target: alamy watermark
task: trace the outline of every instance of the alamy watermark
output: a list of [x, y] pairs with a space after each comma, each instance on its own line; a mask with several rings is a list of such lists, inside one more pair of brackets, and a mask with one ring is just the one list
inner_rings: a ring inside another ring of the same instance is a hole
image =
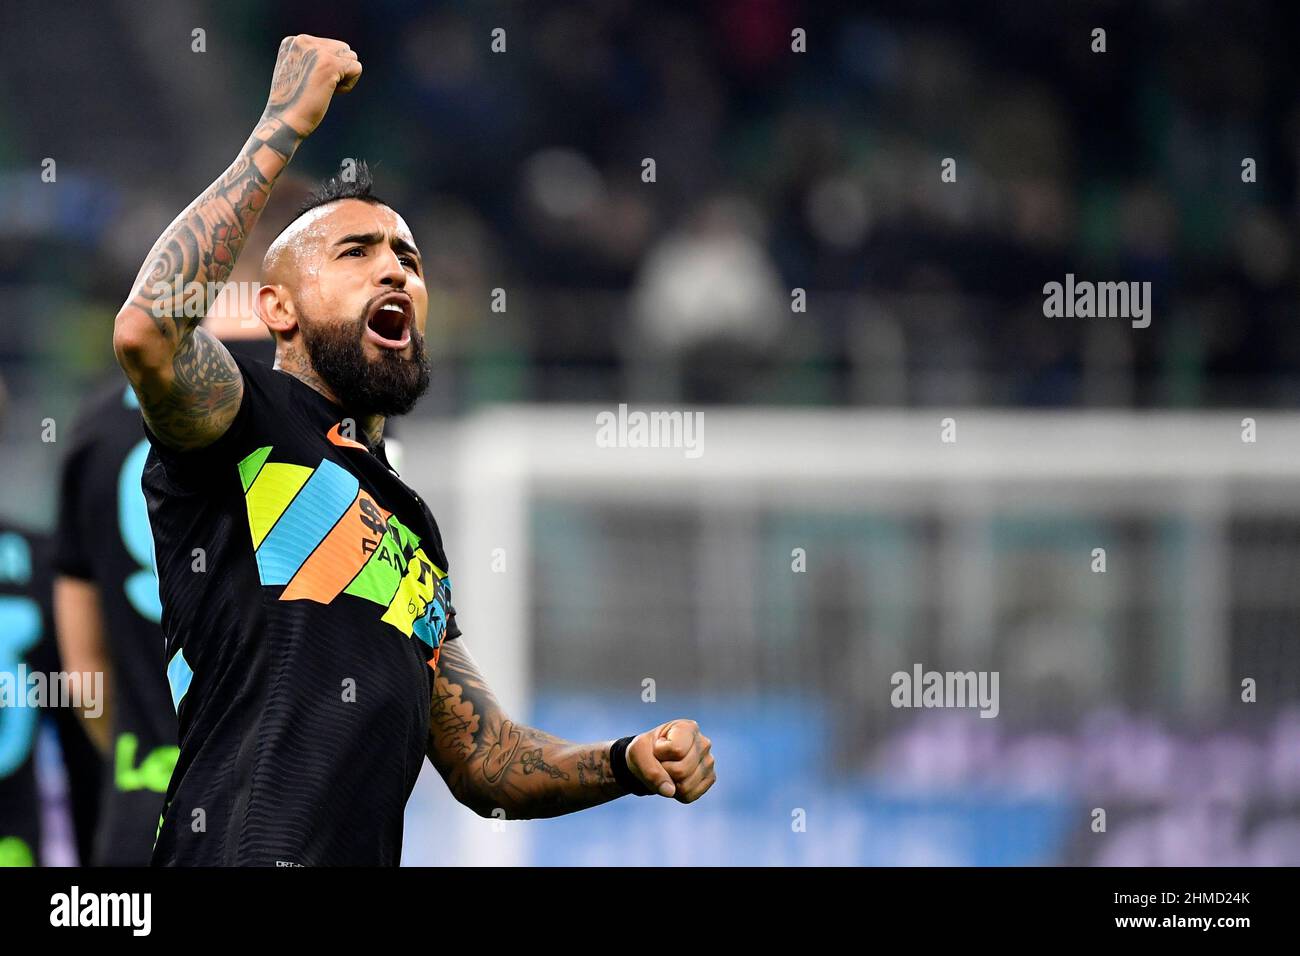
[[995, 718], [999, 712], [999, 671], [981, 671], [953, 672], [925, 671], [922, 664], [916, 663], [911, 672], [897, 671], [891, 677], [892, 692], [889, 700], [894, 708], [980, 708], [980, 718]]
[[98, 719], [103, 713], [103, 672], [51, 672], [29, 671], [26, 664], [20, 664], [16, 669], [0, 671], [0, 708], [73, 708], [82, 710], [85, 718]]
[[663, 411], [629, 411], [627, 403], [618, 405], [617, 413], [606, 410], [596, 415], [596, 445], [602, 448], [682, 448], [687, 459], [698, 459], [703, 453], [703, 412]]
[[1130, 318], [1132, 328], [1148, 328], [1151, 322], [1151, 281], [1109, 282], [1076, 281], [1073, 273], [1067, 273], [1064, 283], [1053, 281], [1043, 285], [1044, 302], [1043, 315], [1050, 318], [1074, 318], [1109, 317]]
[[152, 307], [153, 315], [158, 318], [238, 317], [247, 328], [259, 323], [255, 310], [256, 295], [262, 284], [256, 281], [224, 282], [185, 282], [184, 277], [178, 273], [171, 282], [165, 280], [155, 283], [150, 291], [155, 297]]
[[58, 928], [129, 928], [134, 936], [148, 936], [151, 932], [152, 895], [148, 892], [83, 892], [78, 885], [73, 885], [68, 892], [55, 893], [50, 899], [51, 910], [49, 920], [51, 926]]

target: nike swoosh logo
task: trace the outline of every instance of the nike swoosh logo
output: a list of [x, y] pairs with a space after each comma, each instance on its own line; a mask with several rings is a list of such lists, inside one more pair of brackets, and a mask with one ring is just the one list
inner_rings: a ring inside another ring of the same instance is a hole
[[340, 424], [335, 424], [327, 433], [327, 437], [329, 441], [337, 446], [349, 448], [353, 448], [368, 452], [369, 450], [366, 446], [354, 440], [344, 437], [340, 433]]

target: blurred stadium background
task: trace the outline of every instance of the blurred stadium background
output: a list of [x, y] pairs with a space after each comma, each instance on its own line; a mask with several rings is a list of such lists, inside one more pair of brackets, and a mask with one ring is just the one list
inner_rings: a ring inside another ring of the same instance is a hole
[[[1300, 114], [1295, 53], [1300, 7], [1260, 2], [794, 2], [417, 3], [387, 0], [327, 10], [305, 0], [72, 4], [7, 0], [0, 24], [0, 368], [11, 395], [0, 451], [3, 513], [42, 527], [52, 524], [59, 445], [41, 442], [41, 421], [68, 422], [91, 387], [112, 374], [111, 320], [155, 236], [228, 161], [261, 109], [278, 39], [299, 31], [348, 40], [367, 71], [298, 154], [294, 170], [319, 177], [350, 156], [375, 164], [379, 190], [409, 221], [427, 259], [434, 390], [400, 426], [409, 476], [443, 524], [463, 629], [508, 709], [566, 738], [604, 739], [693, 715], [714, 739], [720, 783], [693, 807], [627, 799], [563, 820], [508, 825], [503, 833], [453, 803], [430, 767], [409, 807], [406, 863], [675, 864], [1300, 864], [1300, 460], [1296, 239]], [[704, 411], [704, 455], [596, 448], [595, 414], [619, 405]], [[1001, 715], [891, 709], [889, 674], [912, 668], [1001, 671]], [[1044, 319], [1041, 286], [1070, 272], [1087, 279], [1153, 282], [1155, 317], [1147, 330], [1113, 319]], [[1108, 808], [1108, 834], [1089, 831], [1091, 808]], [[939, 444], [939, 420], [956, 419], [958, 443]], [[1258, 703], [1240, 703], [1243, 677], [1258, 681]], [[1258, 444], [1239, 438], [1245, 416], [1259, 420]], [[942, 158], [957, 159], [957, 183], [940, 183]], [[1107, 53], [1089, 51], [1092, 28], [1107, 29]], [[807, 30], [808, 53], [789, 51], [793, 28]], [[489, 52], [494, 27], [507, 30], [507, 53]], [[1107, 548], [1108, 572], [1090, 571], [1094, 547]], [[44, 158], [57, 160], [57, 184], [40, 182]], [[807, 290], [807, 313], [790, 311], [793, 288]], [[1242, 183], [1242, 158], [1257, 161], [1258, 182]], [[645, 156], [657, 160], [657, 183], [640, 181]], [[793, 548], [806, 549], [807, 572], [791, 572]], [[191, 52], [192, 29], [206, 30], [206, 53]]]

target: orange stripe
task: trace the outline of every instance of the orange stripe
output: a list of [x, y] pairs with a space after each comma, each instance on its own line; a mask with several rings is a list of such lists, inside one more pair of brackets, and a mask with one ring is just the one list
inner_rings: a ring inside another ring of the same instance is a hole
[[369, 450], [365, 445], [340, 435], [340, 424], [335, 425], [327, 434], [328, 439], [337, 446], [349, 448], [353, 448], [368, 452]]
[[387, 523], [391, 513], [380, 507], [368, 493], [361, 489], [350, 507], [296, 573], [281, 596], [280, 600], [293, 600], [306, 599], [325, 604], [331, 603], [351, 582], [374, 551], [373, 547], [368, 550], [362, 545], [367, 541], [376, 546], [383, 534], [371, 530], [362, 520], [361, 502], [368, 501]]

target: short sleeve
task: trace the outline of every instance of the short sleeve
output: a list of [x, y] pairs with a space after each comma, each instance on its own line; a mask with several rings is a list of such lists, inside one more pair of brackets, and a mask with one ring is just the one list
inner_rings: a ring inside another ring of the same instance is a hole
[[244, 385], [239, 409], [227, 430], [212, 444], [196, 449], [178, 450], [169, 446], [154, 434], [142, 417], [143, 431], [170, 484], [181, 490], [194, 490], [209, 487], [222, 476], [228, 474], [227, 466], [242, 458], [240, 452], [246, 445], [254, 414], [254, 406], [261, 402], [259, 382], [237, 355], [235, 359], [240, 368]]

